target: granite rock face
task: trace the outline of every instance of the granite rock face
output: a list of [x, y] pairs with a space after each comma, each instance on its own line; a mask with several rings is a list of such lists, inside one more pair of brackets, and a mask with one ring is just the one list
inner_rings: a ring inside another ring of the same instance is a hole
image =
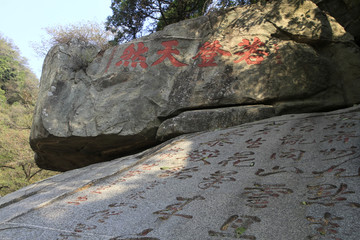
[[244, 239], [257, 240], [288, 239], [294, 240], [317, 239], [360, 240], [360, 184], [360, 105], [334, 112], [284, 115], [225, 129], [182, 136], [138, 154], [69, 171], [32, 185], [0, 198], [0, 240], [46, 240], [50, 239], [123, 240], [218, 240]]
[[317, 4], [321, 9], [327, 12], [332, 16], [344, 27], [346, 31], [352, 34], [355, 38], [356, 43], [360, 46], [360, 2], [359, 0], [313, 0], [313, 2]]
[[271, 117], [275, 115], [274, 107], [262, 105], [257, 105], [253, 106], [249, 106], [231, 107], [214, 109], [202, 110], [186, 111], [178, 115], [161, 123], [157, 132], [157, 138], [161, 140], [161, 141], [184, 134], [185, 134], [209, 130], [213, 130], [239, 125], [241, 124]]
[[[118, 157], [157, 144], [160, 132], [165, 130], [167, 136], [173, 136], [185, 131], [162, 129], [169, 121], [177, 121], [182, 113], [191, 116], [188, 112], [206, 109], [224, 108], [224, 112], [232, 113], [230, 107], [264, 104], [274, 108], [276, 114], [295, 112], [322, 111], [347, 106], [360, 102], [360, 52], [351, 35], [332, 17], [322, 11], [312, 1], [305, 1], [299, 6], [281, 0], [265, 6], [255, 5], [235, 8], [170, 25], [162, 31], [109, 49], [103, 52], [94, 47], [74, 44], [57, 46], [51, 49], [45, 60], [30, 141], [36, 155], [36, 161], [39, 167], [63, 171]], [[191, 118], [182, 120], [182, 126], [193, 123]], [[226, 127], [217, 125], [218, 121], [210, 120], [215, 124], [208, 129]], [[240, 119], [231, 124], [240, 124], [244, 122]], [[228, 115], [234, 119], [238, 117]]]

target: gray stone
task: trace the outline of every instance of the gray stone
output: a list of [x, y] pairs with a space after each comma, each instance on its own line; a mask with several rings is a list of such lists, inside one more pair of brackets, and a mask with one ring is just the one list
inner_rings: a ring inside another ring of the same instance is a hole
[[201, 240], [252, 239], [262, 240], [277, 239], [336, 239], [351, 240], [360, 239], [360, 202], [359, 198], [360, 142], [360, 105], [328, 113], [296, 114], [279, 116], [220, 130], [185, 135], [166, 142], [159, 146], [138, 154], [65, 172], [0, 198], [0, 238], [8, 240], [86, 239], [190, 240], [197, 239]]
[[[235, 8], [168, 26], [162, 31], [109, 49], [104, 52], [91, 46], [82, 46], [75, 43], [53, 47], [45, 61], [30, 139], [30, 143], [36, 154], [36, 163], [43, 168], [64, 171], [126, 155], [157, 144], [156, 134], [162, 122], [175, 117], [185, 111], [236, 106], [265, 104], [274, 106], [277, 114], [293, 112], [321, 111], [349, 106], [359, 101], [360, 52], [353, 39], [335, 19], [323, 12], [312, 1], [304, 1], [299, 7], [286, 1], [276, 1], [265, 6], [254, 5]], [[169, 136], [178, 134], [167, 131]]]
[[185, 134], [209, 130], [214, 130], [239, 125], [245, 123], [267, 118], [271, 117], [275, 115], [275, 111], [272, 106], [258, 105], [246, 106], [211, 109], [198, 110], [190, 111], [186, 111], [173, 118], [164, 121], [159, 127], [157, 133], [157, 138], [162, 141], [174, 137]]

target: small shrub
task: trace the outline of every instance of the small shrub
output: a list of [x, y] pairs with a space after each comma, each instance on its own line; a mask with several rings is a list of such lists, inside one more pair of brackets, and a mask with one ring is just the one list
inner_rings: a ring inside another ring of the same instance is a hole
[[56, 45], [61, 44], [67, 44], [76, 43], [81, 44], [85, 46], [95, 46], [101, 48], [103, 51], [109, 47], [109, 42], [113, 39], [114, 35], [111, 31], [107, 31], [103, 25], [95, 22], [88, 21], [88, 22], [79, 23], [61, 26], [49, 27], [45, 28], [46, 33], [51, 38], [45, 38], [39, 43], [32, 43], [32, 46], [35, 51], [40, 57], [44, 57], [47, 53], [50, 48]]

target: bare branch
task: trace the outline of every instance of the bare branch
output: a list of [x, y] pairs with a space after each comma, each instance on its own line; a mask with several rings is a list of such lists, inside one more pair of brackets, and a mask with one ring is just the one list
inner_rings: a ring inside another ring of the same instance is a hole
[[7, 168], [14, 169], [16, 168], [9, 166], [3, 165], [1, 166], [0, 167], [1, 168]]
[[28, 181], [37, 174], [41, 172], [43, 169], [40, 169], [34, 173], [32, 175], [31, 174], [27, 180], [28, 180]]

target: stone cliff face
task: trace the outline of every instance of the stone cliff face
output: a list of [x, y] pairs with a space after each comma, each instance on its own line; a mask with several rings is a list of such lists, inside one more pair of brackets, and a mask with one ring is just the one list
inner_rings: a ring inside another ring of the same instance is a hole
[[356, 43], [360, 46], [360, 2], [359, 0], [313, 0], [314, 4], [315, 2], [319, 8], [327, 12], [337, 20], [345, 29], [345, 30], [353, 35]]
[[305, 1], [299, 6], [282, 1], [264, 6], [254, 5], [230, 9], [222, 13], [216, 13], [170, 25], [160, 32], [114, 47], [102, 52], [98, 49], [74, 44], [57, 46], [51, 49], [45, 60], [30, 142], [36, 154], [37, 164], [44, 168], [64, 171], [111, 159], [155, 144], [161, 141], [180, 134], [226, 127], [289, 112], [319, 111], [347, 106], [360, 102], [360, 51], [353, 38], [334, 18], [321, 10], [312, 1]]

